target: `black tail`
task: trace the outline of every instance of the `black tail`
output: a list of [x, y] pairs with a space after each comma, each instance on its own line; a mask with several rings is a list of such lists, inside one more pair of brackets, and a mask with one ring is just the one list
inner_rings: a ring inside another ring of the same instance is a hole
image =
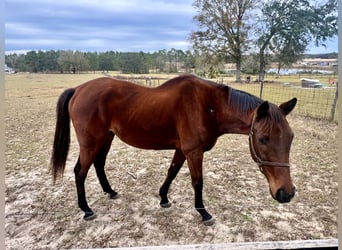
[[75, 89], [71, 88], [64, 91], [60, 96], [57, 103], [56, 112], [57, 117], [56, 118], [56, 124], [54, 140], [52, 153], [50, 165], [54, 183], [59, 176], [63, 176], [64, 170], [69, 148], [70, 140], [70, 119], [69, 115], [68, 106], [69, 102], [75, 91]]

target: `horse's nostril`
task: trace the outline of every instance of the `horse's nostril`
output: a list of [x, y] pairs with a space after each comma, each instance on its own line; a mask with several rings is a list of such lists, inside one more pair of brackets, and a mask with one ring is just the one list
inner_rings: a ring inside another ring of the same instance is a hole
[[278, 190], [276, 194], [276, 199], [279, 203], [283, 203], [290, 202], [293, 197], [294, 197], [295, 193], [295, 189], [290, 193], [286, 193], [286, 191], [282, 188]]

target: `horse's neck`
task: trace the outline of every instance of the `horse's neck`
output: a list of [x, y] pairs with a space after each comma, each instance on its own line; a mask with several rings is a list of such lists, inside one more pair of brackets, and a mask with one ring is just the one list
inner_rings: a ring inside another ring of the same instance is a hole
[[222, 113], [218, 116], [220, 120], [218, 121], [220, 125], [221, 134], [231, 133], [238, 134], [244, 134], [248, 135], [250, 130], [251, 123], [253, 114], [253, 111], [245, 112], [236, 112], [235, 110], [227, 108], [221, 111]]
[[217, 98], [217, 104], [220, 108], [220, 113], [218, 123], [220, 124], [221, 134], [227, 133], [249, 134], [250, 127], [252, 122], [254, 111], [257, 107], [262, 101], [262, 100], [246, 92], [237, 90], [228, 87], [226, 88], [221, 88], [221, 91], [224, 91], [220, 98]]

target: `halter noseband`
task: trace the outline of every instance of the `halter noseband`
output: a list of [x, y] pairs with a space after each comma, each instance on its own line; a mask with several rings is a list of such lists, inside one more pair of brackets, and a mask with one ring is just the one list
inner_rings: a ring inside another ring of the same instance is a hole
[[275, 162], [265, 161], [260, 158], [257, 154], [254, 147], [253, 142], [253, 137], [254, 131], [253, 133], [254, 124], [256, 117], [254, 114], [249, 134], [249, 139], [251, 151], [254, 157], [254, 161], [256, 162], [259, 167], [260, 171], [263, 172], [262, 167], [262, 166], [266, 166], [283, 167], [290, 167], [290, 164], [288, 163]]

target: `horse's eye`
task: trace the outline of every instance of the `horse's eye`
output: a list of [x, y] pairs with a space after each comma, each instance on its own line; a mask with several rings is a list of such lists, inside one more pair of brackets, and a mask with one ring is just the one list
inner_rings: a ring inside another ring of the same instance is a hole
[[262, 144], [268, 144], [266, 143], [270, 140], [269, 139], [268, 137], [261, 137], [260, 139], [259, 137], [259, 142]]

